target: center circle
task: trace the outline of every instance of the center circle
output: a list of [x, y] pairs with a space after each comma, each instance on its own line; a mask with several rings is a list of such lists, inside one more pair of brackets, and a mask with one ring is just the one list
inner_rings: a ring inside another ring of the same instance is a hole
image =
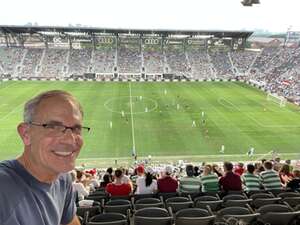
[[[132, 105], [133, 110], [132, 114], [138, 114], [145, 113], [153, 111], [158, 107], [158, 102], [150, 98], [142, 96], [122, 96], [120, 97], [114, 97], [109, 99], [104, 103], [104, 107], [109, 111], [115, 113], [122, 114], [123, 111], [125, 115], [126, 114], [131, 114], [131, 103]], [[131, 102], [130, 100], [131, 97]]]

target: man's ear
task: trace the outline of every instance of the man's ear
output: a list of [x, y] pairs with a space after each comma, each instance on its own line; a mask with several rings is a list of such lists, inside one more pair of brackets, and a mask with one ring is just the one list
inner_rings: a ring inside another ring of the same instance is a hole
[[30, 142], [29, 128], [29, 124], [23, 122], [18, 125], [17, 130], [25, 146], [31, 145], [30, 144], [31, 140]]

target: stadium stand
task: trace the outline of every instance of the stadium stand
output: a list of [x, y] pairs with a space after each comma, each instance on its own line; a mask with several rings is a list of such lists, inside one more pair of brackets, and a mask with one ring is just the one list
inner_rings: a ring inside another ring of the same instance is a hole
[[[196, 222], [207, 221], [219, 223], [229, 223], [233, 221], [245, 224], [259, 224], [259, 222], [274, 221], [270, 215], [274, 215], [280, 211], [276, 224], [285, 224], [284, 221], [288, 224], [296, 224], [299, 220], [300, 211], [299, 210], [299, 190], [292, 190], [287, 187], [283, 188], [279, 193], [275, 194], [266, 190], [261, 186], [260, 192], [251, 193], [243, 192], [233, 192], [223, 193], [219, 191], [213, 193], [203, 192], [197, 193], [200, 195], [193, 200], [190, 195], [186, 195], [178, 191], [173, 193], [168, 193], [169, 197], [164, 196], [159, 193], [148, 195], [142, 195], [134, 194], [130, 195], [131, 201], [125, 200], [121, 196], [117, 197], [107, 196], [107, 199], [103, 198], [100, 204], [95, 203], [89, 206], [78, 206], [77, 214], [81, 217], [85, 224], [93, 224], [92, 221], [96, 222], [95, 216], [103, 218], [105, 213], [116, 213], [121, 215], [122, 224], [136, 224], [157, 223], [161, 219], [162, 224], [197, 224]], [[87, 188], [91, 188], [89, 196], [95, 196], [101, 193], [105, 193], [103, 188], [92, 186], [91, 177], [89, 174], [90, 170], [88, 169], [82, 173], [86, 174], [85, 180], [80, 180]], [[185, 176], [184, 170], [177, 169], [176, 165], [173, 171], [177, 171], [171, 176], [176, 177], [180, 180], [180, 178]], [[107, 173], [105, 168], [98, 169], [96, 178], [100, 181]], [[157, 179], [164, 176], [164, 172], [159, 170], [153, 166]], [[259, 177], [262, 172], [259, 172], [260, 162], [257, 162], [255, 172]], [[133, 179], [135, 175], [133, 171], [128, 176]], [[280, 171], [284, 164], [275, 168]], [[286, 218], [279, 222], [281, 216]], [[241, 175], [247, 172], [246, 169]], [[220, 172], [225, 173], [222, 169]]]

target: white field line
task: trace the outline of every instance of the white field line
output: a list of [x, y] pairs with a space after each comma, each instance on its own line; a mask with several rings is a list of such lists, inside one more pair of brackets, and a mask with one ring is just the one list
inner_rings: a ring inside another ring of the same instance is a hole
[[[245, 154], [231, 154], [205, 155], [180, 155], [172, 156], [168, 155], [164, 156], [152, 156], [152, 159], [160, 158], [163, 159], [176, 159], [195, 158], [214, 158], [233, 157], [247, 157], [247, 156], [246, 152]], [[104, 157], [102, 158], [97, 157], [93, 158], [79, 158], [76, 160], [83, 161], [95, 160], [112, 159], [133, 159], [130, 157]], [[300, 156], [300, 153], [277, 153], [280, 157], [280, 155], [293, 156]], [[264, 157], [270, 155], [271, 152], [267, 152], [269, 153], [255, 154], [253, 155], [255, 156]], [[248, 158], [252, 160], [254, 159]]]
[[130, 109], [131, 119], [132, 135], [132, 146], [133, 144], [132, 149], [133, 147], [132, 151], [132, 154], [135, 155], [136, 155], [135, 140], [134, 125], [133, 111], [132, 106], [132, 97], [131, 82], [129, 82], [129, 86], [130, 98]]

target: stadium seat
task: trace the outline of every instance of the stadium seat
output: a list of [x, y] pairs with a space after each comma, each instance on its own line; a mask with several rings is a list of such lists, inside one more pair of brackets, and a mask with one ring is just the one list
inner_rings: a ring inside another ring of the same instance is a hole
[[180, 193], [180, 196], [183, 197], [187, 197], [193, 200], [198, 197], [202, 195], [202, 193], [197, 192], [195, 193]]
[[281, 199], [282, 198], [258, 198], [252, 201], [254, 202], [251, 203], [253, 207], [257, 209], [258, 208], [265, 205], [278, 203]]
[[140, 199], [149, 198], [158, 198], [157, 194], [134, 194], [136, 195], [132, 195], [131, 200], [132, 198], [133, 202], [135, 202]]
[[122, 196], [124, 195], [120, 196], [116, 195], [117, 196], [110, 196], [110, 200], [118, 200], [116, 199], [130, 200], [131, 198], [132, 197], [128, 195]]
[[103, 206], [103, 210], [105, 213], [112, 212], [116, 213], [120, 213], [129, 217], [132, 209], [131, 204], [129, 200], [119, 199], [114, 199], [116, 200], [111, 200], [104, 204]]
[[93, 217], [85, 224], [87, 225], [126, 225], [128, 224], [126, 216], [122, 214], [118, 213], [102, 213], [104, 214], [100, 214]]
[[182, 209], [178, 211], [175, 215], [175, 225], [209, 225], [214, 223], [216, 216], [211, 214], [208, 210], [197, 208], [188, 208], [186, 209]]
[[172, 225], [173, 223], [173, 216], [172, 212], [165, 210], [167, 209], [152, 207], [148, 207], [150, 208], [144, 208], [136, 211], [133, 216], [133, 224], [136, 225]]
[[252, 199], [248, 199], [246, 195], [243, 195], [232, 194], [224, 196], [222, 200], [223, 200], [223, 207], [227, 207], [236, 206], [244, 207], [252, 201]]
[[166, 193], [162, 192], [158, 192], [160, 193], [157, 193], [158, 197], [162, 199], [164, 201], [169, 198], [173, 197], [177, 197], [180, 195], [176, 192], [164, 192]]
[[235, 222], [234, 225], [235, 224], [240, 224], [240, 223], [235, 223], [237, 222], [241, 222], [242, 225], [243, 224], [250, 224], [255, 221], [256, 221], [259, 215], [259, 213], [254, 213], [250, 206], [246, 207], [240, 207], [235, 206], [231, 207], [227, 207], [222, 209], [217, 212], [217, 220], [220, 221], [226, 222], [232, 224], [232, 222]]
[[198, 208], [207, 209], [207, 206], [209, 206], [212, 211], [216, 211], [220, 209], [222, 206], [223, 200], [220, 200], [218, 197], [214, 196], [201, 196], [194, 199], [194, 207]]
[[109, 199], [109, 195], [105, 194], [107, 193], [101, 194], [98, 192], [94, 194], [95, 193], [93, 193], [85, 197], [85, 199], [89, 200], [93, 200], [99, 202], [105, 201], [105, 202]]
[[298, 205], [300, 205], [300, 197], [286, 197], [281, 200], [284, 202], [285, 202], [290, 206], [294, 208], [295, 207]]
[[101, 208], [98, 206], [91, 206], [89, 207], [77, 207], [77, 211], [76, 212], [77, 216], [81, 217], [84, 222], [84, 223], [88, 222], [90, 218], [101, 213]]
[[280, 204], [269, 204], [271, 205], [266, 205], [259, 208], [257, 211], [260, 215], [257, 219], [265, 224], [280, 225], [288, 225], [292, 223], [300, 214], [300, 211], [293, 211], [289, 206]]
[[175, 213], [180, 210], [182, 209], [189, 208], [193, 207], [193, 201], [190, 199], [186, 197], [172, 197], [167, 199], [166, 198], [165, 204], [166, 202], [166, 207], [170, 207], [173, 213]]
[[133, 205], [135, 211], [143, 208], [151, 207], [155, 207], [162, 208], [164, 207], [164, 203], [163, 202], [162, 203], [160, 199], [156, 198], [143, 198], [145, 199], [140, 199], [136, 201]]
[[279, 197], [283, 198], [283, 199], [287, 197], [300, 197], [300, 193], [298, 192], [290, 192], [286, 191], [288, 192], [282, 192], [277, 195]]

